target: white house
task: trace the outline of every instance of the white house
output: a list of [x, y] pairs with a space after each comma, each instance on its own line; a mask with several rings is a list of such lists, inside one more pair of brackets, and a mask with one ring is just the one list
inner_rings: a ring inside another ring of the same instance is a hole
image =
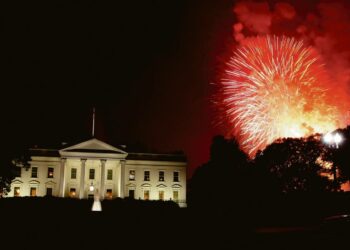
[[117, 197], [127, 197], [146, 200], [171, 200], [178, 202], [180, 206], [186, 206], [186, 169], [187, 163], [184, 155], [174, 154], [156, 154], [127, 152], [94, 138], [78, 144], [58, 150], [42, 149], [36, 148], [30, 149], [31, 156], [30, 167], [26, 169], [22, 168], [20, 175], [13, 180], [10, 191], [7, 196], [43, 196], [48, 195], [83, 199], [92, 197], [97, 190], [101, 199], [111, 199]]

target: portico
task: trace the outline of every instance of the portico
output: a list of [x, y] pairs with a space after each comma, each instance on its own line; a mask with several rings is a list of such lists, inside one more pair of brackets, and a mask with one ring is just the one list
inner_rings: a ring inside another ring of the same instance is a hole
[[[80, 199], [87, 198], [94, 192], [89, 190], [91, 186], [93, 190], [98, 189], [102, 199], [105, 197], [107, 190], [112, 190], [112, 197], [124, 197], [122, 188], [124, 179], [120, 177], [124, 174], [123, 170], [125, 167], [125, 159], [128, 154], [122, 150], [114, 147], [96, 139], [91, 139], [91, 140], [69, 147], [60, 150], [59, 153], [61, 157], [61, 167], [60, 190], [59, 192], [61, 197], [69, 196], [70, 197], [74, 197], [78, 194]], [[106, 167], [111, 174], [107, 177]], [[72, 172], [76, 172], [76, 176], [72, 176]], [[114, 184], [109, 182], [114, 180]], [[106, 190], [106, 183], [108, 188]]]

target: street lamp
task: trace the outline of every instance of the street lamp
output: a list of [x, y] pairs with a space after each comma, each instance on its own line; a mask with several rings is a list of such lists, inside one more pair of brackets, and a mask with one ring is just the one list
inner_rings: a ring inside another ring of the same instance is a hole
[[331, 133], [327, 133], [323, 138], [323, 140], [327, 145], [328, 143], [328, 145], [332, 143], [333, 139], [333, 135]]
[[342, 137], [339, 133], [336, 133], [333, 137], [333, 139], [336, 145], [336, 148], [338, 148], [338, 145], [342, 142], [343, 138]]
[[[333, 148], [334, 147], [338, 149], [339, 148], [339, 144], [343, 141], [343, 138], [340, 133], [336, 132], [335, 134], [328, 132], [325, 136], [324, 134], [323, 141], [331, 148]], [[336, 174], [337, 170], [336, 171], [336, 166], [333, 161], [333, 169], [332, 167], [333, 174], [333, 178], [335, 184], [336, 182], [336, 178], [337, 178]], [[331, 153], [332, 155], [332, 152]]]
[[339, 146], [339, 145], [343, 140], [342, 136], [337, 132], [335, 134], [329, 133], [328, 133], [323, 137], [323, 141], [328, 145], [331, 147], [334, 147], [334, 145], [337, 149]]

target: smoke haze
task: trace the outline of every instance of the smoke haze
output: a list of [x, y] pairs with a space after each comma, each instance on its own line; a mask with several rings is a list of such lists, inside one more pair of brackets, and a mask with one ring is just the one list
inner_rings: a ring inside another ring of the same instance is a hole
[[324, 66], [329, 76], [329, 80], [326, 87], [328, 90], [327, 101], [338, 108], [339, 112], [343, 113], [343, 120], [339, 122], [340, 126], [344, 127], [349, 124], [350, 94], [349, 88], [350, 84], [350, 14], [349, 10], [350, 4], [346, 1], [301, 1], [279, 2], [275, 1], [271, 2], [253, 1], [241, 1], [233, 6], [233, 13], [237, 21], [233, 25], [233, 36], [238, 46], [243, 45], [249, 41], [249, 37], [261, 36], [269, 34], [278, 35], [283, 35], [301, 40], [306, 46], [310, 46], [317, 51]]

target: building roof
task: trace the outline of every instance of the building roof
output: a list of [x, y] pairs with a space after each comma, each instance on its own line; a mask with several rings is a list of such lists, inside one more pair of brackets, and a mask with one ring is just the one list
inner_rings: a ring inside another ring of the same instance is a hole
[[126, 152], [120, 149], [95, 138], [92, 138], [92, 139], [84, 141], [80, 143], [61, 149], [60, 151], [61, 155], [64, 152], [73, 152], [92, 153], [99, 153], [122, 154], [126, 154]]
[[186, 162], [187, 160], [185, 155], [183, 154], [161, 154], [143, 153], [128, 153], [128, 155], [126, 158], [126, 160], [148, 160], [167, 161]]
[[111, 153], [116, 154], [114, 153], [120, 154], [120, 152], [118, 152], [111, 150], [95, 149], [71, 149], [69, 150], [64, 150], [67, 152], [76, 152], [93, 153]]
[[127, 147], [126, 150], [123, 146], [123, 150], [114, 147], [108, 144], [94, 138], [91, 139], [68, 147], [66, 146], [62, 149], [34, 148], [29, 148], [29, 154], [32, 156], [55, 157], [61, 157], [60, 151], [71, 152], [93, 153], [104, 154], [127, 154], [126, 160], [147, 160], [166, 161], [187, 162], [186, 156], [182, 152], [176, 153], [153, 153], [131, 152], [127, 152]]
[[29, 153], [31, 156], [35, 156], [52, 157], [60, 157], [59, 151], [56, 149], [52, 149], [36, 148], [31, 148], [29, 149]]

